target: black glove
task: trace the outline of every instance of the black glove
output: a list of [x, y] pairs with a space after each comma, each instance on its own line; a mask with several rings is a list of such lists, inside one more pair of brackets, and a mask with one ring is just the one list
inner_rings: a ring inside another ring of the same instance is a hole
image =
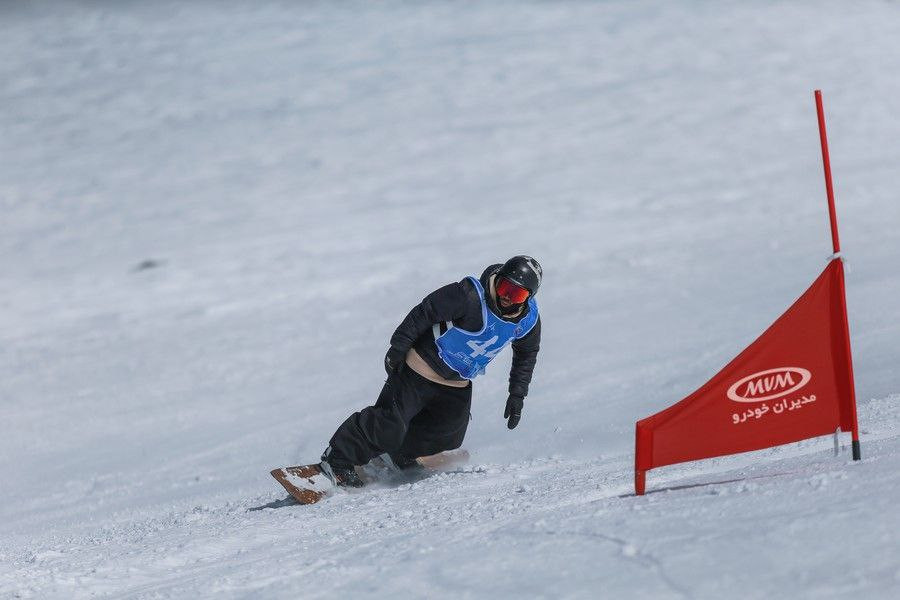
[[384, 363], [386, 372], [388, 376], [392, 375], [400, 365], [404, 362], [406, 353], [393, 347], [390, 347], [385, 356]]
[[520, 420], [524, 402], [524, 397], [512, 394], [510, 394], [505, 407], [504, 418], [508, 418], [508, 428], [513, 429], [517, 426]]

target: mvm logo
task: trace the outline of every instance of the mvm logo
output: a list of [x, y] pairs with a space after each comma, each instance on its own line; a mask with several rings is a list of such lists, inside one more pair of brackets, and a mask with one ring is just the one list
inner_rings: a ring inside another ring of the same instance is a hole
[[743, 378], [731, 386], [727, 391], [727, 395], [730, 400], [738, 402], [749, 402], [754, 403], [778, 398], [792, 393], [802, 388], [811, 380], [812, 376], [809, 370], [797, 367], [784, 367], [758, 372]]

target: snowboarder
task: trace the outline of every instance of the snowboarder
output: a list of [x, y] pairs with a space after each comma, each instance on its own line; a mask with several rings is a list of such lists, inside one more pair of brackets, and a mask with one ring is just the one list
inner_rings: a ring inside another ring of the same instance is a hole
[[462, 443], [470, 417], [472, 381], [507, 344], [512, 344], [513, 356], [504, 416], [510, 430], [518, 425], [539, 349], [541, 326], [535, 297], [541, 282], [543, 270], [536, 260], [527, 256], [516, 256], [501, 264], [490, 265], [479, 278], [470, 276], [432, 292], [413, 308], [392, 335], [384, 363], [388, 378], [375, 404], [351, 415], [338, 428], [321, 458], [320, 469], [334, 484], [343, 487], [359, 487], [364, 484], [353, 468], [386, 453], [401, 471], [419, 466], [415, 458], [458, 448]]

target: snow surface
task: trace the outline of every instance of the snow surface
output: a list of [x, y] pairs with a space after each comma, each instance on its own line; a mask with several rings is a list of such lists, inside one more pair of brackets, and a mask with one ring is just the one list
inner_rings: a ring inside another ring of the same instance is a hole
[[[0, 598], [337, 597], [900, 598], [900, 410], [899, 406], [900, 208], [896, 171], [900, 155], [900, 6], [895, 2], [627, 2], [341, 3], [7, 2], [0, 4], [0, 529]], [[311, 507], [288, 506], [269, 469], [316, 459], [339, 421], [378, 396], [387, 339], [406, 311], [430, 290], [521, 251], [537, 256], [545, 268], [543, 347], [521, 425], [510, 433], [503, 420], [508, 353], [476, 385], [466, 467], [416, 483], [342, 495]], [[632, 497], [633, 423], [689, 394], [761, 332], [819, 273], [831, 251], [812, 91], [824, 89], [843, 246], [849, 261], [848, 296], [865, 460], [834, 457], [827, 437], [757, 453], [653, 470], [645, 497]]]

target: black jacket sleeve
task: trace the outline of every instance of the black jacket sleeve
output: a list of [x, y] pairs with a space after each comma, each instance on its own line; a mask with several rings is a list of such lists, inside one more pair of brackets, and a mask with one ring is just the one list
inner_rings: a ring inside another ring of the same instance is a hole
[[520, 339], [512, 341], [513, 356], [509, 380], [509, 394], [526, 397], [539, 350], [541, 333], [541, 321], [539, 316], [537, 321], [529, 333]]
[[442, 287], [425, 297], [422, 302], [413, 308], [397, 328], [392, 336], [390, 341], [391, 347], [399, 350], [405, 353], [411, 348], [418, 338], [428, 331], [434, 324], [459, 318], [465, 314], [467, 297], [466, 291], [461, 282], [456, 282]]

